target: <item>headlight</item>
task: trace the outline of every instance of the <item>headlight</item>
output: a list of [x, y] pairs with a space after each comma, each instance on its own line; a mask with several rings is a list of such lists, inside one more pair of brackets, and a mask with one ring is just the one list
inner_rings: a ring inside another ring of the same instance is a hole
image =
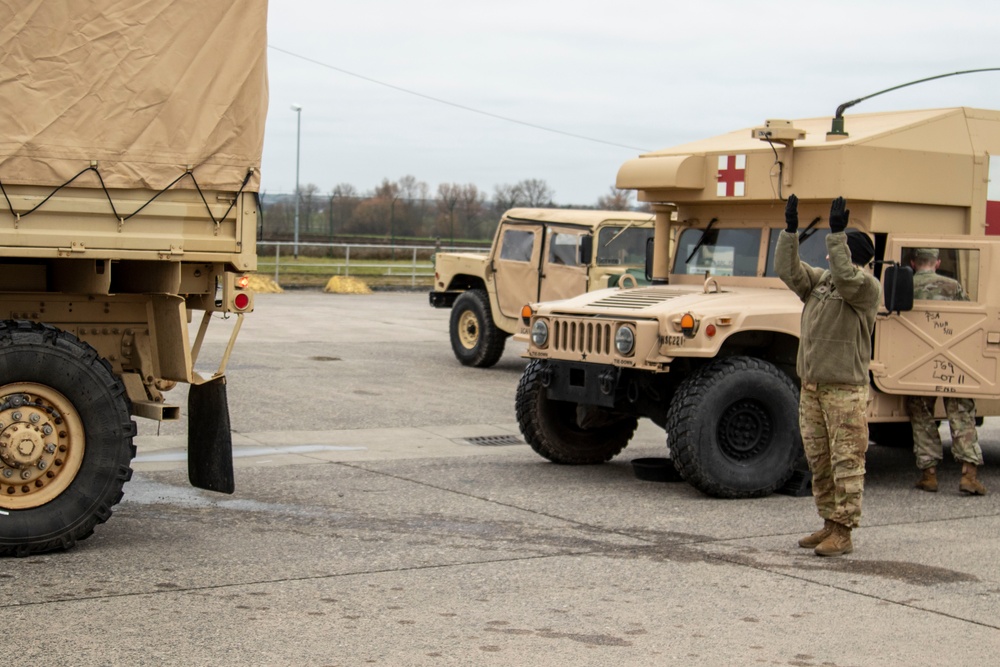
[[548, 339], [549, 329], [546, 320], [538, 319], [533, 323], [531, 330], [531, 339], [534, 345], [541, 348], [546, 347]]
[[618, 328], [615, 337], [615, 346], [618, 353], [624, 356], [630, 355], [634, 349], [635, 337], [631, 327], [624, 325]]

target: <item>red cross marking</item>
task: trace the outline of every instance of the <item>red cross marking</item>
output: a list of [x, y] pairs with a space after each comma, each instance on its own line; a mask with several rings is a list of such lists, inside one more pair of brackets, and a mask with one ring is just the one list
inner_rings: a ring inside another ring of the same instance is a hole
[[991, 235], [1000, 235], [1000, 201], [990, 201], [988, 200], [986, 204], [986, 234]]
[[745, 180], [745, 169], [736, 169], [737, 156], [730, 155], [726, 157], [726, 166], [719, 169], [717, 179], [720, 184], [725, 184], [725, 196], [730, 197], [737, 195], [735, 189], [737, 183], [743, 183]]

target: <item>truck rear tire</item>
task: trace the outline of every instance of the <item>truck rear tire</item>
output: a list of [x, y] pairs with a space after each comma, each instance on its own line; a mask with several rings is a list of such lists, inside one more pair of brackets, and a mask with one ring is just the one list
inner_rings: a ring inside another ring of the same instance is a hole
[[676, 467], [685, 480], [707, 495], [723, 498], [748, 498], [765, 496], [782, 487], [793, 474], [796, 462], [803, 456], [798, 420], [798, 391], [792, 380], [774, 365], [753, 357], [737, 356], [714, 361], [690, 375], [679, 385], [667, 414], [668, 445]]
[[96, 525], [109, 519], [114, 505], [121, 499], [123, 483], [131, 477], [130, 462], [136, 451], [132, 441], [136, 431], [125, 389], [107, 361], [100, 357], [94, 348], [70, 334], [42, 324], [24, 321], [0, 321], [0, 554], [21, 556], [70, 547], [92, 534]]
[[635, 432], [638, 422], [637, 417], [592, 408], [590, 418], [594, 420], [594, 426], [580, 426], [578, 422], [578, 404], [570, 402], [548, 400], [542, 380], [547, 361], [533, 359], [527, 366], [520, 379], [516, 395], [516, 416], [523, 436], [534, 451], [552, 462], [562, 464], [596, 464], [608, 461], [624, 449]]
[[457, 298], [452, 308], [450, 319], [450, 336], [452, 348], [457, 359], [464, 365], [483, 368], [490, 367], [496, 364], [503, 355], [507, 334], [496, 327], [492, 317], [487, 292], [481, 289], [473, 289], [465, 292]]

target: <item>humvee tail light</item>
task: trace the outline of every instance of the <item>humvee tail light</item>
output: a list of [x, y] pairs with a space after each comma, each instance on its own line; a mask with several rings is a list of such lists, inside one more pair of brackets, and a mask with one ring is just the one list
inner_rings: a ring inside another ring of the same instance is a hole
[[236, 287], [239, 289], [245, 289], [249, 286], [250, 280], [249, 275], [243, 275], [236, 279]]
[[233, 304], [236, 310], [242, 311], [247, 309], [250, 304], [250, 296], [245, 293], [240, 293], [235, 296], [233, 300]]
[[693, 337], [696, 331], [697, 323], [694, 317], [691, 313], [685, 313], [680, 320], [680, 327], [683, 334], [688, 337]]
[[530, 324], [530, 320], [534, 313], [529, 305], [523, 305], [521, 312], [521, 318], [524, 324], [526, 325]]
[[531, 339], [533, 344], [539, 348], [543, 348], [547, 345], [549, 333], [548, 323], [544, 320], [540, 319], [535, 321], [531, 328]]

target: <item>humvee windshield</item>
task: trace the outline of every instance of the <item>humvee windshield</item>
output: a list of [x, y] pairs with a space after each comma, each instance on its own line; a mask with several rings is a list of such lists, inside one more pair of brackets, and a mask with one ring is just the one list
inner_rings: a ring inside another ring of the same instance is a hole
[[603, 227], [598, 233], [597, 264], [601, 266], [621, 265], [644, 266], [647, 240], [653, 235], [653, 229], [646, 227], [633, 227], [617, 226], [615, 227]]
[[[768, 277], [777, 277], [774, 267], [774, 249], [781, 229], [768, 228], [710, 229], [707, 232], [703, 229], [689, 228], [681, 232], [675, 255], [673, 273], [695, 275], [735, 276], [752, 277], [758, 275], [758, 261], [762, 239], [767, 243], [766, 264], [764, 275]], [[830, 229], [812, 229], [800, 236], [800, 258], [813, 267], [827, 268], [825, 239]]]

